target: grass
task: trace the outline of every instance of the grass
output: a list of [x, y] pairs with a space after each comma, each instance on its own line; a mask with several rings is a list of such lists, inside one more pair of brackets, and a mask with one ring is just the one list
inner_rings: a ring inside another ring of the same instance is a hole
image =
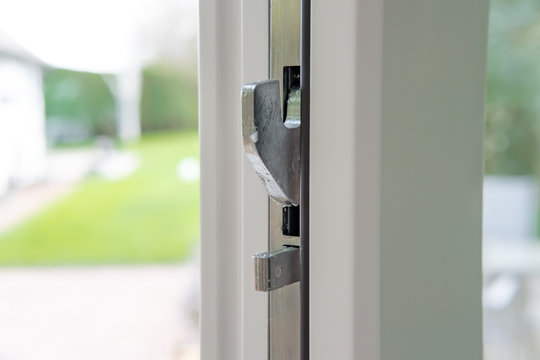
[[136, 144], [126, 145], [126, 149], [137, 153], [141, 160], [141, 167], [129, 178], [115, 182], [94, 178], [84, 181], [74, 192], [0, 238], [0, 265], [124, 264], [133, 263], [174, 262], [187, 258], [199, 239], [199, 182], [189, 183], [181, 181], [176, 174], [176, 168], [179, 161], [186, 157], [198, 157], [198, 142], [196, 133], [149, 134]]

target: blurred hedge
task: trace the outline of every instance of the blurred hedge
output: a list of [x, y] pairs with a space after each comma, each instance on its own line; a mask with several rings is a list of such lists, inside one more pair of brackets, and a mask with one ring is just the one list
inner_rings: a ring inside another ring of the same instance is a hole
[[174, 65], [165, 63], [156, 63], [146, 67], [142, 73], [141, 116], [142, 132], [159, 131], [177, 129], [196, 129], [198, 112], [197, 106], [197, 75], [195, 69], [191, 70], [183, 69]]
[[487, 69], [486, 117], [485, 152], [486, 174], [513, 175], [540, 174], [540, 2], [536, 0], [491, 0]]
[[[48, 69], [44, 75], [45, 100], [49, 143], [55, 144], [62, 143], [83, 142], [99, 135], [116, 136], [116, 106], [113, 94], [107, 83], [114, 85], [114, 76], [60, 69]], [[142, 71], [142, 84], [140, 108], [141, 127], [143, 132], [149, 132], [197, 128], [197, 76], [195, 68], [191, 70], [170, 63], [158, 62], [145, 67]]]
[[114, 136], [116, 132], [115, 119], [115, 103], [113, 95], [106, 82], [103, 75], [99, 74], [61, 69], [50, 69], [44, 72], [44, 88], [48, 135], [50, 141], [56, 143], [80, 141], [96, 135], [105, 135]]

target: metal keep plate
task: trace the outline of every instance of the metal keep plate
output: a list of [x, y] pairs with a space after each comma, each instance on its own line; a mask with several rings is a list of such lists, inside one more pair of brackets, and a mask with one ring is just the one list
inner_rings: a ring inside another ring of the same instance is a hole
[[268, 359], [273, 360], [299, 360], [301, 339], [300, 318], [299, 250], [300, 240], [298, 236], [284, 236], [284, 206], [299, 205], [300, 199], [300, 94], [299, 86], [292, 86], [300, 77], [300, 52], [301, 0], [270, 0], [270, 52], [269, 80], [246, 85], [242, 91], [242, 130], [244, 147], [248, 157], [269, 193], [269, 235], [268, 252], [254, 255], [257, 290], [268, 291], [268, 318], [269, 350]]

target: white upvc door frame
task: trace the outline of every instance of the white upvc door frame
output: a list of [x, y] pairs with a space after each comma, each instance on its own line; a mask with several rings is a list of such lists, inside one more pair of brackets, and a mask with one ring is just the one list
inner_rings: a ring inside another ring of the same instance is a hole
[[[312, 0], [311, 111], [311, 296], [311, 359], [414, 360], [478, 360], [482, 358], [481, 251], [481, 205], [484, 81], [487, 34], [488, 0], [435, 1], [431, 0]], [[200, 0], [200, 106], [201, 176], [202, 296], [202, 360], [266, 359], [266, 295], [253, 291], [251, 254], [267, 249], [267, 194], [242, 154], [240, 132], [240, 91], [242, 84], [266, 78], [268, 63], [268, 0]]]

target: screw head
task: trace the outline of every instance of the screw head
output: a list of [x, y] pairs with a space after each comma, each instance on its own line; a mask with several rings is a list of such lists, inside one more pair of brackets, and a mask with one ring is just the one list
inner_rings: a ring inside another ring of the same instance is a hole
[[275, 277], [278, 278], [281, 276], [282, 272], [282, 268], [281, 266], [277, 266], [275, 270]]

